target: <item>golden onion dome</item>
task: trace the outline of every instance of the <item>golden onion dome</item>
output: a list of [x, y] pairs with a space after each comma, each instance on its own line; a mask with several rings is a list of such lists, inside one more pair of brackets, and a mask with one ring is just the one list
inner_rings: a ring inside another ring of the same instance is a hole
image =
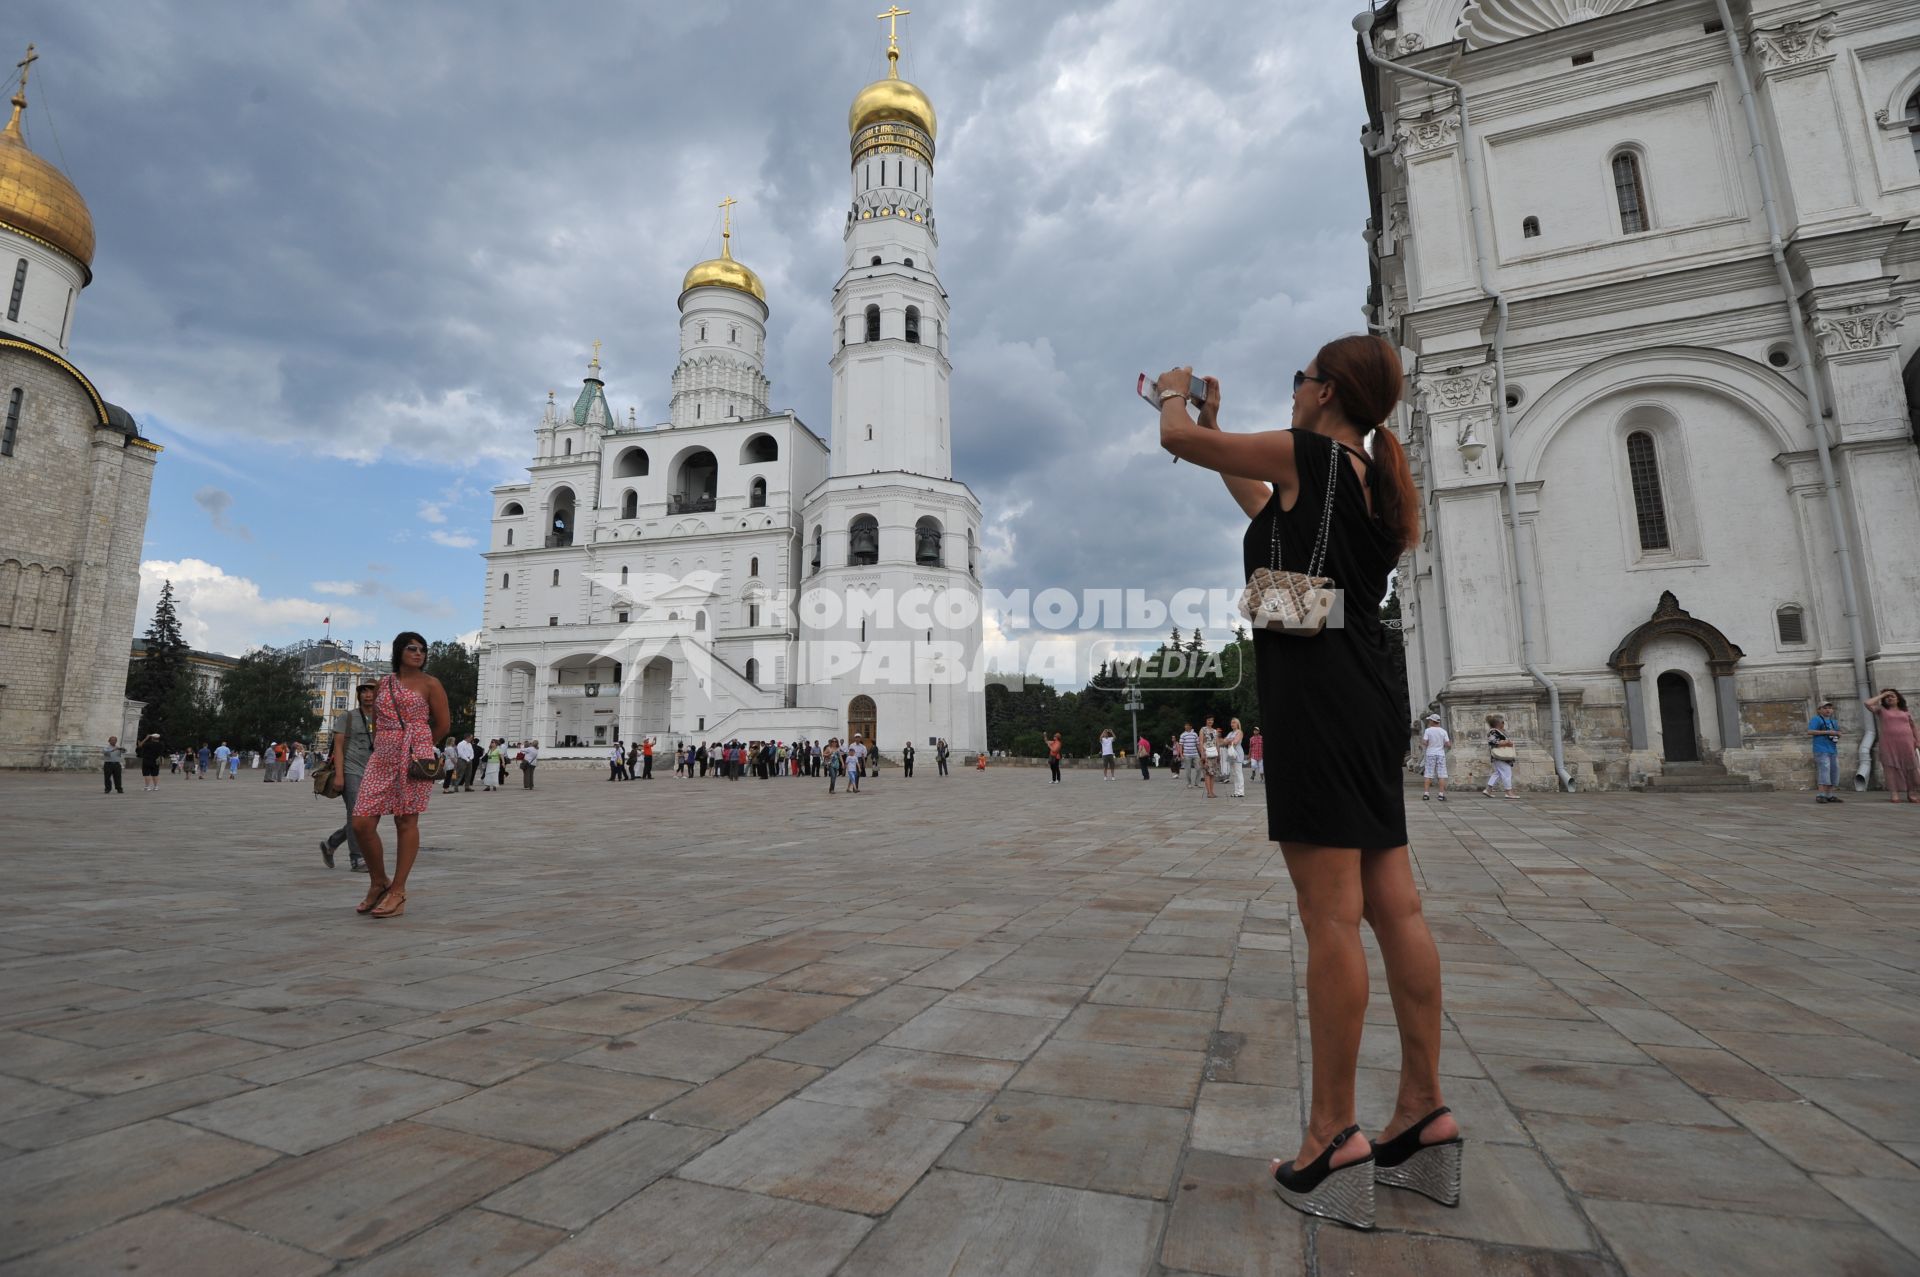
[[723, 235], [722, 253], [719, 257], [699, 262], [687, 271], [683, 281], [682, 295], [698, 287], [723, 287], [749, 294], [765, 305], [766, 295], [763, 283], [754, 271], [732, 258], [728, 242], [729, 236]]
[[26, 105], [23, 85], [12, 99], [13, 113], [0, 138], [0, 228], [11, 230], [48, 245], [79, 261], [90, 279], [90, 265], [96, 243], [91, 214], [76, 188], [59, 170], [30, 150], [19, 125]]
[[898, 77], [898, 50], [889, 50], [890, 69], [888, 77], [869, 84], [855, 98], [849, 112], [849, 134], [855, 135], [868, 126], [879, 122], [900, 122], [916, 126], [932, 138], [936, 137], [937, 121], [933, 106], [923, 91], [910, 82]]

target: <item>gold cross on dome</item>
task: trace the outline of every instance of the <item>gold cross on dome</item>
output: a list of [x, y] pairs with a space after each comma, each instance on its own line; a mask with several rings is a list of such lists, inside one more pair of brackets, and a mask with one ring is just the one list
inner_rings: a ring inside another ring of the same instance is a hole
[[34, 44], [30, 43], [24, 58], [17, 62], [16, 66], [20, 73], [19, 91], [24, 93], [27, 81], [31, 63], [39, 58]]
[[596, 339], [591, 343], [593, 350], [593, 357], [591, 362], [591, 366], [596, 369], [600, 367], [599, 353], [602, 345], [601, 341]]
[[730, 238], [730, 230], [731, 208], [739, 201], [728, 195], [722, 200], [718, 206], [723, 212], [723, 239]]
[[891, 64], [897, 64], [899, 56], [899, 47], [897, 41], [897, 19], [901, 16], [909, 16], [912, 11], [899, 8], [896, 4], [891, 4], [888, 10], [875, 16], [877, 20], [885, 20], [889, 22], [889, 43], [887, 55]]

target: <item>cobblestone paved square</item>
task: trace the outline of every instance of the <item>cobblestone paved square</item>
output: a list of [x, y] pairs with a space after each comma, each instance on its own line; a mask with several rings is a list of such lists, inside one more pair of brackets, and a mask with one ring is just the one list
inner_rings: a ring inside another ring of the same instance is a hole
[[[1460, 1208], [1382, 1191], [1376, 1235], [1307, 1222], [1264, 1188], [1265, 1156], [1296, 1144], [1305, 1074], [1304, 941], [1259, 794], [1210, 802], [1179, 783], [1011, 768], [879, 783], [850, 798], [809, 780], [604, 782], [596, 771], [542, 767], [538, 789], [434, 796], [406, 916], [379, 922], [354, 915], [365, 879], [323, 866], [316, 845], [341, 814], [303, 786], [165, 778], [160, 793], [105, 797], [88, 777], [0, 773], [9, 906], [0, 948], [0, 1274], [598, 1273], [697, 1274], [1207, 1274], [1897, 1274], [1920, 1272], [1920, 810], [1858, 794], [1840, 812], [1799, 794], [1538, 796], [1410, 804], [1414, 857], [1447, 975], [1446, 1084], [1470, 1141]], [[1360, 1083], [1363, 1123], [1385, 1120], [1398, 1052], [1377, 958]]]

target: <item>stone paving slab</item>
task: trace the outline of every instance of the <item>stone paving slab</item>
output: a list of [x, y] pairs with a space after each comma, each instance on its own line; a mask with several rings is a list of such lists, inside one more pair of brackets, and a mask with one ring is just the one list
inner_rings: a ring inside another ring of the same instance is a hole
[[[1883, 803], [1816, 808], [1802, 795], [1585, 795], [1419, 805], [1409, 812], [1416, 868], [1447, 974], [1443, 1077], [1470, 1139], [1461, 1208], [1384, 1190], [1377, 1233], [1360, 1235], [1288, 1212], [1265, 1185], [1265, 1158], [1297, 1140], [1306, 1065], [1304, 939], [1259, 800], [1211, 803], [1162, 777], [1106, 787], [1073, 771], [1059, 788], [1017, 769], [881, 785], [857, 804], [805, 782], [607, 784], [555, 767], [534, 794], [435, 795], [407, 916], [376, 924], [351, 914], [364, 880], [322, 867], [310, 846], [335, 815], [298, 786], [196, 786], [166, 778], [160, 794], [99, 798], [84, 777], [0, 774], [14, 912], [0, 944], [0, 1274], [278, 1272], [1037, 1274], [1474, 1273], [1494, 1277], [1920, 1270], [1920, 823]], [[1357, 1090], [1363, 1121], [1378, 1123], [1391, 1105], [1398, 1049], [1378, 955], [1368, 943], [1372, 987]]]

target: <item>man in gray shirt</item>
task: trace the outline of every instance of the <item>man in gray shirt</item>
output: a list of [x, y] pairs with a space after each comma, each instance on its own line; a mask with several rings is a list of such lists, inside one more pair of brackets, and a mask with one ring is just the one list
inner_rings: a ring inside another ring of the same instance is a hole
[[372, 753], [374, 741], [374, 703], [376, 684], [367, 683], [357, 689], [357, 708], [339, 713], [333, 725], [331, 760], [332, 786], [342, 792], [348, 815], [347, 823], [321, 842], [321, 853], [327, 866], [333, 868], [336, 849], [344, 840], [350, 851], [350, 870], [365, 873], [365, 863], [352, 831], [352, 816], [364, 769]]
[[103, 772], [104, 792], [108, 794], [123, 793], [122, 785], [124, 760], [127, 751], [119, 745], [118, 736], [110, 736], [102, 751], [103, 755]]

